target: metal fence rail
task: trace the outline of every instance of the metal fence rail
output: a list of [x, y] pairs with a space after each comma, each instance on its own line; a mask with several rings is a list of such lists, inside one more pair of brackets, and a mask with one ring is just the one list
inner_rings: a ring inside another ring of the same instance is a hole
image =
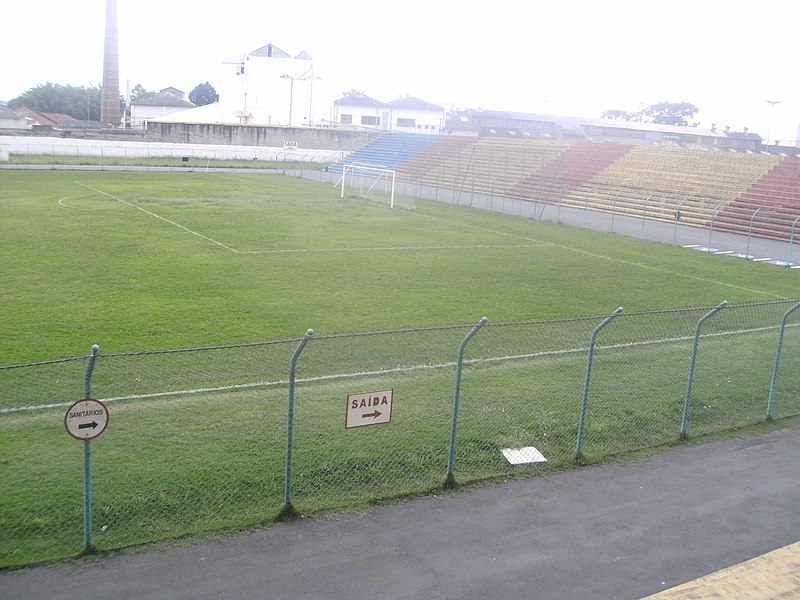
[[[632, 451], [800, 414], [800, 302], [794, 300], [631, 313], [623, 311], [581, 318], [500, 322], [485, 320], [475, 324], [342, 335], [308, 334], [303, 338], [251, 344], [110, 355], [93, 355], [30, 364], [0, 366], [0, 567], [206, 532], [247, 527], [276, 517], [339, 508], [440, 489], [444, 485], [539, 473], [550, 467], [606, 459]], [[89, 442], [72, 439], [64, 429], [66, 408], [90, 394], [108, 407], [107, 431]], [[390, 422], [375, 426], [345, 427], [349, 394], [390, 392], [392, 398]], [[534, 447], [549, 462], [514, 466], [504, 457], [502, 450]]]

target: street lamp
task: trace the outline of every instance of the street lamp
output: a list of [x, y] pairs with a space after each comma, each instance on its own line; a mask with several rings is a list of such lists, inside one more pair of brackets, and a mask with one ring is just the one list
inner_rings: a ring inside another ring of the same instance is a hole
[[767, 150], [769, 147], [771, 134], [771, 130], [773, 121], [773, 117], [775, 105], [781, 103], [780, 99], [776, 101], [772, 100], [766, 100], [766, 104], [767, 103], [771, 105], [770, 118], [767, 141]]

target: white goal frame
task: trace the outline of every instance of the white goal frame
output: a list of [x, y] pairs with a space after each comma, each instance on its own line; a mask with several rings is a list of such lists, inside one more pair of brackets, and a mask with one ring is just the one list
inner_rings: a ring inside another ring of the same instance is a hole
[[360, 172], [362, 176], [368, 176], [376, 178], [367, 191], [371, 191], [385, 176], [390, 177], [390, 208], [394, 208], [394, 199], [396, 176], [396, 171], [382, 166], [355, 162], [344, 165], [341, 180], [341, 198], [344, 198], [346, 183], [348, 172], [350, 176], [350, 187], [356, 187], [355, 178]]

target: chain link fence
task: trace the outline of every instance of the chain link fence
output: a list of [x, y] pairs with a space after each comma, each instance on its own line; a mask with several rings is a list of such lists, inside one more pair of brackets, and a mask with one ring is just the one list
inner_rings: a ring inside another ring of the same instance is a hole
[[[538, 474], [548, 469], [609, 459], [630, 452], [800, 414], [800, 302], [780, 301], [562, 319], [461, 325], [343, 335], [318, 335], [253, 344], [98, 356], [88, 382], [89, 356], [0, 368], [0, 567], [210, 532], [242, 529], [288, 514], [341, 509], [441, 489], [447, 481], [464, 483]], [[76, 441], [65, 432], [66, 408], [89, 394], [106, 405], [110, 417], [105, 433], [90, 441]], [[392, 404], [368, 404], [361, 416], [391, 409], [391, 420], [375, 426], [345, 427], [352, 393], [381, 399], [389, 392]], [[537, 449], [548, 462], [512, 466], [503, 449]], [[90, 468], [89, 524], [85, 521], [84, 500], [87, 464]]]

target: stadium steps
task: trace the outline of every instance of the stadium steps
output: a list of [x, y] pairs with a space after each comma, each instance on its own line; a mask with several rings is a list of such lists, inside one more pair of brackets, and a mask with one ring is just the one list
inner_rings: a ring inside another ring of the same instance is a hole
[[443, 136], [428, 134], [387, 133], [351, 154], [344, 159], [327, 167], [330, 172], [342, 173], [345, 165], [357, 162], [362, 164], [390, 169], [394, 169], [399, 165], [438, 141]]
[[535, 172], [517, 183], [511, 191], [510, 195], [515, 198], [546, 202], [558, 202], [564, 196], [573, 193], [588, 181], [607, 168], [634, 147], [628, 145], [581, 142], [572, 146], [562, 153], [554, 157]]
[[770, 239], [789, 240], [798, 233], [795, 223], [800, 216], [800, 157], [785, 157], [780, 162], [722, 210], [715, 222], [715, 227], [724, 231], [749, 234]]
[[566, 205], [578, 206], [601, 211], [644, 216], [648, 218], [672, 222], [678, 217], [681, 223], [707, 227], [720, 211], [720, 207], [732, 202], [759, 178], [776, 164], [776, 157], [673, 148], [635, 147], [590, 181], [561, 200]]
[[457, 136], [446, 136], [440, 138], [434, 143], [418, 152], [403, 162], [397, 165], [398, 176], [405, 181], [424, 184], [439, 185], [448, 180], [442, 177], [448, 163], [458, 162], [458, 158], [462, 153], [467, 152], [478, 139], [477, 137]]

